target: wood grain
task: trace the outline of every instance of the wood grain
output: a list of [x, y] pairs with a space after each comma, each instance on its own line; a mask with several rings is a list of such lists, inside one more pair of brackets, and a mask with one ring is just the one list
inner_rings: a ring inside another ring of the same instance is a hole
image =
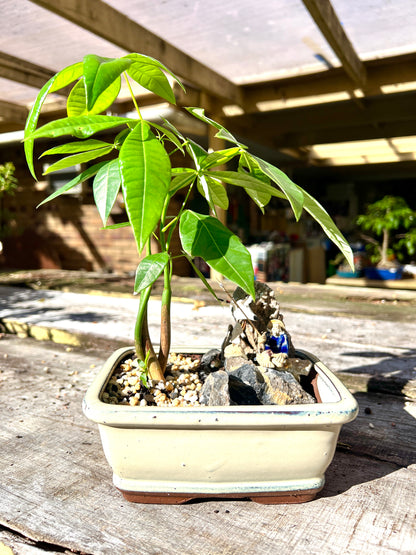
[[[112, 485], [111, 473], [102, 452], [98, 431], [81, 413], [82, 394], [105, 356], [101, 353], [81, 351], [75, 348], [68, 352], [63, 346], [14, 337], [4, 337], [0, 342], [0, 445], [1, 449], [0, 522], [8, 534], [19, 534], [35, 542], [33, 549], [60, 552], [67, 550], [90, 554], [179, 554], [183, 555], [252, 554], [371, 554], [412, 553], [416, 544], [414, 491], [416, 483], [416, 468], [414, 464], [414, 412], [398, 397], [359, 393], [361, 414], [355, 422], [344, 427], [340, 440], [340, 447], [327, 473], [327, 483], [317, 500], [301, 505], [262, 506], [248, 501], [220, 500], [196, 502], [181, 507], [129, 504]], [[0, 541], [17, 549], [0, 534]]]

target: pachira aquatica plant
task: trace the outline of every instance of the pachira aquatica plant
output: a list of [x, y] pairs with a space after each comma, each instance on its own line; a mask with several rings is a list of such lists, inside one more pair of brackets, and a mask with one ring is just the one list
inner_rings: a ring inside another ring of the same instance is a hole
[[[29, 169], [35, 178], [33, 155], [34, 141], [40, 138], [73, 137], [68, 143], [45, 150], [42, 155], [61, 156], [45, 170], [45, 174], [79, 164], [90, 164], [80, 174], [43, 201], [48, 202], [85, 180], [93, 178], [93, 195], [105, 229], [114, 229], [119, 225], [107, 225], [111, 210], [120, 191], [124, 198], [128, 221], [121, 225], [131, 226], [139, 255], [145, 254], [137, 268], [134, 289], [140, 296], [134, 340], [137, 357], [146, 362], [151, 379], [162, 379], [169, 355], [171, 322], [170, 317], [172, 268], [173, 255], [186, 257], [213, 295], [213, 289], [192, 262], [195, 257], [201, 257], [212, 268], [255, 297], [253, 266], [250, 254], [240, 241], [216, 216], [217, 207], [226, 210], [228, 206], [227, 185], [243, 188], [262, 211], [272, 197], [287, 199], [297, 220], [305, 209], [320, 225], [353, 266], [351, 249], [324, 208], [304, 190], [295, 184], [279, 169], [253, 154], [220, 124], [209, 118], [201, 108], [186, 108], [189, 114], [217, 130], [216, 136], [227, 142], [230, 147], [209, 153], [201, 146], [185, 136], [168, 121], [162, 118], [157, 122], [144, 120], [130, 84], [135, 82], [170, 103], [175, 103], [173, 83], [183, 87], [179, 79], [159, 61], [144, 55], [133, 53], [117, 59], [86, 55], [83, 60], [60, 71], [48, 81], [40, 91], [27, 119], [24, 146]], [[164, 274], [159, 348], [157, 353], [148, 334], [147, 309], [153, 283]], [[40, 111], [47, 95], [73, 84], [67, 100], [67, 117], [50, 122], [38, 128]], [[123, 78], [127, 84], [137, 113], [135, 117], [104, 115], [120, 93]], [[195, 188], [207, 201], [211, 215], [201, 214], [189, 209], [188, 202]], [[178, 225], [183, 252], [175, 255], [171, 252], [172, 236]], [[168, 216], [169, 203], [180, 190], [181, 205], [174, 216]], [[183, 163], [173, 168], [172, 153], [183, 154]], [[114, 132], [114, 141], [101, 141], [100, 133]], [[235, 171], [220, 169], [233, 160]], [[151, 252], [151, 238], [159, 247]]]

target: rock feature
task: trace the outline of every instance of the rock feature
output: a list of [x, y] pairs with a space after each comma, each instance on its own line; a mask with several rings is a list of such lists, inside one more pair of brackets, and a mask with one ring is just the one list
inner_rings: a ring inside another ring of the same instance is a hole
[[219, 370], [209, 374], [206, 379], [204, 384], [200, 392], [199, 399], [200, 404], [210, 406], [226, 406], [231, 404], [231, 401], [229, 389], [229, 377], [227, 372], [223, 370]]
[[221, 349], [211, 349], [205, 353], [201, 356], [200, 363], [199, 372], [202, 379], [205, 380], [209, 374], [216, 371], [220, 369], [224, 366], [221, 355]]
[[260, 398], [262, 394], [264, 386], [264, 379], [261, 372], [260, 373], [259, 367], [252, 363], [248, 362], [247, 363], [230, 372], [229, 371], [229, 375], [240, 380], [247, 386], [251, 388], [254, 392], [256, 396]]
[[235, 375], [229, 374], [229, 391], [231, 400], [231, 404], [240, 405], [262, 405], [261, 401], [258, 397], [255, 390], [249, 385], [248, 385], [242, 380]]
[[[312, 362], [295, 357], [295, 350], [290, 335], [286, 330], [280, 308], [273, 291], [267, 284], [255, 282], [256, 296], [255, 301], [240, 288], [236, 289], [233, 295], [232, 313], [236, 321], [229, 329], [222, 348], [224, 368], [230, 377], [229, 384], [231, 401], [240, 404], [251, 404], [255, 398], [262, 404], [274, 404], [278, 405], [291, 404], [316, 403], [315, 398], [305, 391], [300, 384], [300, 378], [309, 374], [312, 367]], [[247, 387], [242, 387], [241, 383]]]
[[267, 368], [262, 373], [265, 382], [261, 398], [262, 404], [273, 405], [303, 404], [310, 403], [315, 403], [316, 401], [310, 394], [305, 391], [295, 377], [290, 372], [274, 370]]
[[[307, 377], [313, 368], [311, 361], [298, 358], [272, 290], [265, 284], [256, 282], [256, 302], [241, 289], [237, 288], [233, 297], [233, 315], [236, 320], [234, 325], [229, 327], [221, 349], [212, 349], [201, 356], [197, 355], [170, 354], [165, 380], [158, 382], [150, 382], [135, 358], [125, 360], [109, 381], [102, 397], [105, 403], [119, 403], [134, 406], [181, 406], [278, 405], [316, 403], [315, 398], [308, 393], [312, 388]], [[306, 392], [300, 383], [305, 383]]]

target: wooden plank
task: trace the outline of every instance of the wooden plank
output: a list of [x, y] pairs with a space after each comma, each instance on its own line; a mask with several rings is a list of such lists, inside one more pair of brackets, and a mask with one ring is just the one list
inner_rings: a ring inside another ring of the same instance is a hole
[[42, 544], [15, 533], [11, 532], [0, 526], [0, 555], [45, 555], [46, 552], [49, 555], [55, 555], [62, 554], [62, 549], [55, 551], [54, 546]]
[[[225, 125], [232, 132], [239, 134], [242, 138], [247, 137], [262, 144], [268, 141], [272, 141], [275, 147], [297, 147], [318, 144], [410, 135], [414, 134], [415, 121], [411, 114], [411, 107], [415, 105], [416, 92], [407, 92], [381, 96], [366, 99], [366, 111], [359, 110], [353, 100], [347, 100], [322, 104], [314, 106], [305, 106], [283, 110], [275, 110], [267, 112], [229, 117], [225, 118]], [[373, 126], [376, 121], [379, 127]]]
[[416, 380], [402, 377], [389, 377], [365, 375], [362, 374], [358, 375], [347, 373], [343, 373], [339, 376], [349, 390], [355, 392], [381, 393], [391, 395], [395, 395], [405, 399], [415, 401], [416, 399]]
[[28, 109], [24, 106], [6, 101], [0, 99], [0, 118], [5, 121], [24, 125], [26, 118], [28, 114]]
[[366, 70], [359, 58], [345, 32], [329, 0], [303, 0], [304, 5], [309, 12], [327, 41], [341, 62], [346, 72], [350, 77], [359, 87], [364, 88], [366, 81]]
[[354, 395], [360, 406], [359, 414], [355, 421], [343, 427], [340, 436], [341, 446], [353, 454], [366, 455], [375, 459], [394, 463], [400, 466], [408, 466], [416, 464], [416, 403], [394, 395], [359, 392]]
[[[323, 99], [328, 98], [332, 95], [350, 90], [351, 86], [350, 79], [340, 67], [325, 71], [321, 71], [316, 73], [279, 79], [263, 83], [250, 83], [242, 86], [244, 98], [244, 108], [246, 112], [258, 112], [258, 104], [282, 99], [281, 109], [287, 107], [291, 101], [298, 103], [301, 98], [305, 105], [313, 105], [321, 103]], [[365, 96], [379, 94], [382, 86], [415, 82], [415, 70], [416, 54], [412, 53], [363, 62], [367, 73], [367, 82], [364, 92]]]
[[86, 3], [75, 0], [30, 0], [36, 4], [57, 14], [130, 52], [138, 52], [152, 56], [162, 61], [169, 69], [202, 89], [222, 98], [241, 104], [241, 89], [233, 83], [140, 25], [101, 0], [90, 0]]
[[3, 52], [0, 52], [0, 76], [7, 79], [40, 89], [55, 73], [54, 71], [48, 69], [32, 63], [26, 60], [12, 56]]
[[[365, 456], [353, 455], [352, 448], [357, 450], [356, 433], [348, 432], [327, 473], [327, 484], [317, 500], [303, 505], [264, 506], [245, 501], [206, 501], [178, 507], [128, 504], [111, 484], [111, 473], [102, 452], [98, 431], [82, 414], [80, 406], [83, 393], [104, 356], [102, 352], [84, 352], [77, 348], [67, 351], [64, 347], [4, 336], [0, 341], [0, 447], [1, 451], [0, 522], [9, 532], [14, 531], [37, 542], [46, 542], [48, 548], [95, 554], [148, 554], [161, 553], [194, 555], [219, 553], [256, 555], [275, 552], [278, 545], [280, 555], [320, 553], [360, 553], [364, 555], [400, 553], [411, 553], [416, 541], [414, 491], [416, 483], [415, 467], [401, 468], [397, 462], [386, 461], [368, 454], [374, 444], [378, 456], [380, 438], [367, 434], [368, 447]], [[372, 416], [375, 428], [393, 417], [398, 421], [397, 405], [392, 404], [387, 418], [375, 412]], [[347, 439], [351, 446], [349, 452], [345, 446]], [[362, 398], [363, 405], [371, 401]]]

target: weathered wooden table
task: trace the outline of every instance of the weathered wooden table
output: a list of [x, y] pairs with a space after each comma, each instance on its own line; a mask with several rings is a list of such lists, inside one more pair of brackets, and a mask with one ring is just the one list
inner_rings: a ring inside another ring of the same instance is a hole
[[[105, 355], [12, 336], [3, 336], [0, 342], [0, 555], [12, 552], [19, 555], [44, 553], [131, 554], [179, 554], [183, 555], [258, 554], [408, 554], [416, 554], [416, 403], [405, 397], [396, 384], [394, 395], [388, 393], [388, 384], [374, 392], [371, 380], [343, 373], [339, 376], [352, 388], [360, 406], [360, 414], [354, 422], [344, 426], [334, 460], [327, 472], [327, 483], [317, 499], [307, 504], [265, 506], [246, 501], [203, 501], [181, 506], [130, 505], [112, 485], [111, 472], [103, 456], [98, 431], [82, 414], [81, 403], [84, 392]], [[407, 384], [407, 392], [411, 397], [413, 384]]]

